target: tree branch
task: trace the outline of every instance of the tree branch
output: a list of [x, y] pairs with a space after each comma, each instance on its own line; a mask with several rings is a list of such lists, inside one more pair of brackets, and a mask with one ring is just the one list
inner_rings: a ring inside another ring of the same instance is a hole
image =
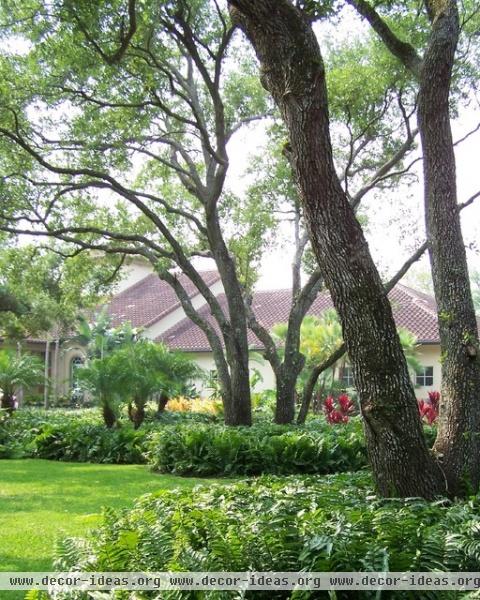
[[364, 0], [347, 0], [348, 4], [354, 7], [360, 15], [366, 19], [374, 30], [379, 36], [393, 55], [397, 58], [418, 78], [421, 70], [422, 60], [412, 45], [398, 38], [376, 11], [369, 3]]
[[75, 10], [70, 11], [72, 15], [86, 39], [107, 64], [112, 65], [119, 62], [123, 57], [137, 29], [136, 10], [136, 0], [128, 0], [128, 16], [129, 22], [128, 29], [125, 33], [123, 30], [123, 21], [120, 33], [120, 46], [114, 53], [110, 54], [104, 52], [96, 40], [88, 31], [85, 25], [78, 16]]

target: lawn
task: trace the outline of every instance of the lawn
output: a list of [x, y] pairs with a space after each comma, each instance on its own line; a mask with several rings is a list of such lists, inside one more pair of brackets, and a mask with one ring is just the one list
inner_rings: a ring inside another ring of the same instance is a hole
[[[144, 465], [106, 465], [56, 462], [36, 459], [23, 460], [0, 460], [0, 571], [48, 571], [52, 569], [55, 541], [58, 537], [82, 535], [99, 522], [102, 506], [118, 508], [128, 507], [134, 499], [144, 494], [168, 488], [190, 488], [200, 483], [227, 482], [222, 480], [186, 478], [154, 474]], [[0, 598], [23, 598], [24, 593], [0, 591]]]

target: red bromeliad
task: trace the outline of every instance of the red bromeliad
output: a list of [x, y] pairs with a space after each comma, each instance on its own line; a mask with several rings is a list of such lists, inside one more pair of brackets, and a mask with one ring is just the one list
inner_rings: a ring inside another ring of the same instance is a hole
[[438, 414], [439, 407], [440, 397], [440, 392], [436, 391], [429, 391], [428, 394], [429, 400], [431, 405]]
[[331, 424], [347, 423], [349, 420], [349, 415], [354, 411], [354, 405], [350, 398], [345, 394], [343, 394], [338, 397], [336, 404], [333, 396], [328, 396], [323, 403], [323, 407], [327, 422]]
[[431, 425], [435, 423], [438, 417], [440, 397], [440, 393], [436, 391], [428, 392], [429, 400], [419, 400], [418, 405], [421, 418]]

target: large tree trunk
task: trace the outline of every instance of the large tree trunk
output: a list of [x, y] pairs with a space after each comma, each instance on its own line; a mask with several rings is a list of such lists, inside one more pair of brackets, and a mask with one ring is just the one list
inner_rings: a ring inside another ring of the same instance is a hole
[[230, 405], [225, 412], [225, 424], [234, 426], [251, 425], [252, 421], [249, 361], [248, 333], [247, 320], [243, 290], [237, 276], [235, 265], [222, 236], [217, 209], [207, 214], [207, 229], [209, 241], [219, 272], [223, 285], [228, 306], [229, 319], [222, 329], [222, 333], [230, 372], [231, 389], [230, 396]]
[[459, 23], [456, 1], [442, 3], [442, 10], [434, 11], [432, 2], [432, 31], [420, 75], [418, 118], [424, 158], [425, 210], [427, 234], [435, 295], [438, 307], [440, 337], [442, 350], [442, 390], [438, 434], [434, 449], [445, 473], [450, 495], [462, 495], [472, 488], [477, 491], [480, 480], [480, 367], [478, 330], [469, 281], [468, 269], [457, 204], [455, 160], [449, 112], [449, 92], [455, 53], [459, 32]]
[[445, 491], [443, 473], [426, 446], [415, 396], [393, 318], [391, 307], [361, 229], [335, 172], [331, 148], [325, 75], [321, 53], [310, 25], [298, 10], [287, 0], [230, 0], [233, 18], [243, 29], [255, 48], [262, 70], [262, 82], [272, 94], [281, 111], [289, 132], [292, 156], [313, 247], [324, 279], [341, 320], [346, 347], [356, 374], [356, 382], [364, 418], [368, 452], [379, 492], [386, 496], [419, 496], [430, 498]]
[[232, 361], [230, 369], [232, 390], [231, 395], [231, 403], [229, 411], [224, 416], [226, 425], [237, 426], [250, 426], [252, 423], [251, 400], [250, 393], [250, 383], [248, 373], [248, 352], [246, 365], [241, 355], [236, 354], [239, 357], [237, 361]]
[[287, 424], [293, 422], [295, 416], [296, 388], [297, 380], [302, 368], [304, 361], [303, 356], [297, 351], [293, 351], [294, 356], [290, 359], [287, 359], [287, 353], [280, 368], [280, 372], [276, 378], [276, 384], [277, 388], [276, 392], [275, 423], [280, 424]]

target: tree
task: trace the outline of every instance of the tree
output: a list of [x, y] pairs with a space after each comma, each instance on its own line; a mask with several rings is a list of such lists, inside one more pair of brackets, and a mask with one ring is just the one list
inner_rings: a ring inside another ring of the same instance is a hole
[[[450, 495], [462, 495], [469, 489], [477, 490], [480, 484], [480, 391], [480, 350], [478, 329], [470, 285], [465, 249], [457, 206], [456, 167], [450, 116], [450, 97], [461, 30], [461, 26], [471, 29], [478, 20], [478, 7], [468, 2], [464, 4], [465, 14], [462, 26], [456, 0], [427, 0], [423, 3], [423, 13], [417, 17], [420, 27], [427, 31], [425, 43], [406, 41], [397, 35], [373, 5], [364, 0], [347, 0], [369, 23], [390, 51], [411, 74], [418, 84], [418, 125], [422, 142], [426, 228], [434, 289], [438, 310], [439, 328], [442, 351], [442, 399], [440, 405], [438, 433], [434, 449], [446, 478]], [[405, 4], [389, 3], [386, 9], [386, 17], [393, 16], [401, 21]], [[411, 12], [417, 9], [409, 6], [410, 10], [404, 18], [408, 22]]]
[[11, 350], [0, 350], [0, 389], [2, 393], [0, 404], [0, 408], [5, 409], [9, 412], [15, 411], [15, 394], [19, 388], [30, 388], [41, 384], [44, 379], [43, 367], [41, 361], [29, 354], [19, 354]]
[[[51, 5], [40, 0], [25, 5], [7, 0], [3, 4], [3, 22], [10, 33], [33, 41], [30, 56], [7, 56], [5, 69], [16, 73], [9, 104], [2, 112], [2, 142], [6, 142], [8, 176], [3, 189], [15, 192], [16, 205], [3, 212], [4, 231], [15, 233], [28, 230], [30, 235], [51, 235], [82, 248], [97, 249], [112, 253], [139, 254], [150, 260], [159, 276], [173, 287], [187, 315], [202, 329], [212, 348], [222, 390], [227, 424], [251, 424], [247, 331], [242, 283], [235, 264], [234, 247], [222, 232], [222, 203], [232, 198], [222, 194], [228, 169], [227, 143], [239, 128], [263, 116], [269, 109], [249, 60], [244, 60], [241, 46], [236, 46], [236, 67], [224, 73], [224, 62], [232, 44], [233, 29], [218, 3], [205, 1], [166, 3], [129, 1], [127, 9], [119, 0], [103, 3], [66, 3]], [[225, 311], [211, 292], [191, 260], [197, 256], [214, 258], [224, 287], [228, 307]], [[200, 315], [178, 277], [171, 270], [180, 269], [200, 291], [214, 316], [216, 327]], [[66, 108], [57, 137], [51, 135], [55, 114], [40, 120], [27, 111], [41, 97], [47, 112]], [[96, 195], [97, 190], [110, 192], [113, 199], [108, 209]], [[23, 163], [13, 154], [11, 143], [23, 154]], [[49, 64], [47, 69], [37, 70], [32, 64]], [[38, 26], [26, 25], [32, 15]], [[17, 15], [13, 24], [9, 18], [13, 9]]]
[[119, 409], [122, 399], [122, 394], [125, 390], [121, 388], [119, 380], [119, 372], [111, 354], [89, 359], [86, 364], [77, 369], [76, 374], [78, 384], [80, 388], [92, 394], [101, 408], [104, 421], [107, 428], [111, 429], [117, 425], [119, 416]]
[[[334, 309], [328, 309], [322, 313], [321, 317], [308, 316], [303, 320], [300, 332], [300, 350], [305, 359], [305, 364], [299, 379], [299, 389], [302, 400], [296, 423], [303, 424], [306, 418], [319, 377], [312, 378], [312, 373], [340, 349], [343, 345], [342, 333], [337, 313]], [[417, 356], [417, 340], [414, 334], [404, 328], [399, 328], [398, 333], [408, 366], [411, 372], [415, 373], [420, 367]], [[287, 329], [287, 324], [276, 324], [273, 329], [274, 335], [284, 341]], [[329, 375], [330, 385], [334, 384], [336, 362], [328, 368], [332, 371]], [[340, 356], [338, 362], [343, 358], [343, 365], [345, 365], [345, 358]], [[321, 392], [323, 393], [324, 382], [321, 387]], [[322, 375], [326, 375], [324, 368]]]
[[9, 312], [18, 315], [24, 314], [28, 309], [27, 305], [20, 301], [15, 295], [11, 293], [7, 287], [1, 285], [0, 290], [0, 312]]
[[[296, 391], [303, 399], [297, 419], [297, 423], [304, 423], [313, 392], [306, 400], [304, 393], [305, 386], [312, 368], [323, 361], [343, 343], [341, 328], [335, 310], [326, 310], [320, 317], [308, 316], [304, 318], [300, 328], [300, 341], [299, 350], [304, 359], [304, 364], [297, 381]], [[280, 343], [280, 347], [284, 346], [288, 331], [288, 323], [282, 323], [274, 326], [271, 332]], [[331, 376], [332, 383], [335, 376], [332, 371]]]
[[262, 69], [262, 82], [272, 95], [281, 112], [289, 132], [290, 150], [314, 252], [340, 318], [345, 342], [356, 376], [370, 459], [379, 491], [383, 494], [432, 497], [445, 491], [444, 479], [440, 468], [429, 452], [423, 435], [414, 392], [386, 293], [368, 250], [363, 233], [335, 171], [330, 140], [325, 72], [321, 52], [310, 24], [301, 11], [286, 0], [263, 1], [230, 0], [232, 18], [244, 31], [254, 47]]
[[110, 290], [117, 279], [122, 262], [119, 256], [97, 257], [86, 254], [78, 254], [63, 245], [51, 243], [47, 246], [33, 245], [10, 246], [0, 250], [0, 291], [4, 309], [0, 317], [0, 330], [2, 337], [20, 340], [25, 337], [43, 334], [48, 335], [49, 330], [55, 329], [58, 335], [66, 335], [79, 311], [93, 307]]
[[[354, 209], [358, 212], [362, 200], [369, 192], [387, 187], [394, 181], [398, 183], [409, 171], [403, 168], [403, 161], [413, 149], [416, 132], [410, 127], [411, 109], [407, 110], [407, 95], [403, 81], [394, 69], [385, 68], [385, 57], [374, 48], [361, 48], [357, 45], [352, 49], [348, 44], [343, 48], [336, 47], [331, 57], [331, 85], [334, 89], [333, 114], [335, 129], [340, 132], [335, 160], [342, 174], [342, 185]], [[266, 198], [273, 211], [283, 216], [283, 220], [291, 219], [295, 251], [292, 267], [292, 304], [280, 349], [277, 342], [258, 320], [253, 307], [247, 306], [248, 325], [265, 347], [264, 356], [269, 362], [276, 378], [276, 396], [275, 419], [277, 423], [288, 423], [294, 419], [297, 379], [304, 369], [305, 359], [300, 347], [301, 328], [303, 320], [323, 285], [321, 273], [311, 254], [301, 202], [296, 187], [289, 158], [286, 129], [276, 121], [270, 129], [269, 143], [262, 149], [251, 168], [256, 180], [248, 192]], [[369, 60], [366, 66], [359, 58], [367, 51]], [[402, 108], [400, 118], [394, 114], [393, 108], [398, 105]], [[302, 269], [308, 273], [308, 279], [302, 283]], [[307, 392], [309, 404], [314, 385]], [[370, 84], [367, 91], [363, 82], [369, 78]], [[247, 296], [247, 303], [253, 299]]]
[[118, 352], [126, 346], [132, 345], [139, 339], [140, 331], [132, 327], [128, 321], [116, 327], [112, 327], [112, 319], [105, 309], [96, 314], [92, 321], [83, 315], [78, 316], [77, 330], [71, 340], [80, 344], [85, 348], [87, 355], [86, 363], [76, 371], [79, 388], [92, 394], [100, 405], [105, 425], [110, 429], [117, 425], [119, 417], [119, 408], [124, 398], [126, 391], [121, 380], [121, 374], [113, 357]]
[[157, 416], [163, 412], [171, 398], [177, 396], [191, 395], [195, 388], [191, 386], [196, 382], [203, 379], [204, 375], [203, 371], [191, 360], [184, 353], [169, 350], [164, 344], [158, 344], [158, 367], [162, 374], [161, 389], [156, 393], [157, 401]]
[[[251, 263], [258, 261], [271, 219], [257, 197], [240, 198], [224, 191], [228, 167], [227, 143], [239, 128], [271, 112], [259, 86], [252, 63], [218, 3], [201, 0], [165, 4], [128, 2], [128, 9], [118, 0], [102, 4], [68, 3], [45, 12], [42, 0], [26, 4], [3, 0], [5, 33], [25, 38], [32, 44], [27, 56], [5, 56], [5, 71], [16, 75], [6, 83], [12, 101], [4, 109], [3, 134], [5, 171], [4, 191], [16, 199], [3, 214], [3, 230], [15, 233], [55, 236], [82, 249], [95, 248], [112, 253], [141, 254], [150, 260], [160, 276], [173, 286], [187, 315], [203, 330], [212, 348], [224, 400], [227, 423], [250, 422], [248, 368], [247, 322], [261, 339], [278, 383], [276, 420], [285, 423], [293, 419], [295, 382], [303, 363], [298, 349], [300, 324], [321, 284], [318, 270], [304, 285], [300, 285], [300, 262], [306, 239], [301, 227], [296, 233], [297, 254], [293, 268], [293, 297], [284, 356], [281, 361], [272, 341], [241, 300], [254, 281]], [[402, 115], [407, 137], [398, 145], [398, 123], [392, 117], [392, 106], [406, 100], [397, 74], [374, 78], [364, 102], [358, 100], [367, 73], [360, 71], [357, 59], [347, 53], [346, 60], [337, 58], [334, 66], [338, 76], [335, 112], [347, 125], [342, 182], [354, 206], [375, 186], [384, 185], [410, 149], [416, 134], [410, 130], [408, 110]], [[197, 256], [213, 257], [218, 267], [227, 298], [228, 310], [222, 309], [191, 262]], [[214, 327], [198, 313], [181, 283], [172, 273], [171, 266], [179, 267], [198, 288], [215, 318]], [[96, 195], [99, 190], [125, 202], [109, 209]], [[61, 136], [52, 139], [59, 107], [63, 107]], [[30, 110], [40, 97], [49, 117], [38, 119], [39, 112]], [[233, 49], [236, 64], [224, 65]], [[48, 64], [50, 69], [38, 70], [31, 65]], [[352, 181], [362, 182], [351, 195]], [[37, 25], [32, 29], [28, 21], [32, 15]], [[75, 62], [75, 74], [68, 66]]]
[[85, 347], [88, 358], [102, 358], [111, 354], [117, 350], [125, 346], [136, 342], [141, 334], [140, 330], [132, 327], [130, 322], [124, 322], [115, 327], [112, 324], [112, 318], [104, 307], [91, 321], [84, 315], [77, 316], [77, 328], [72, 340], [80, 344]]

